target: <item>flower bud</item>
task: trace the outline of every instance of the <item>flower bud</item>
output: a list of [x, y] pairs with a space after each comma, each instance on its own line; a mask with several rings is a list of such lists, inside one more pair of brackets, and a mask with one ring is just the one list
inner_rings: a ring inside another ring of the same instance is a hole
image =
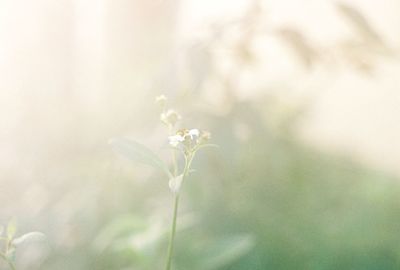
[[198, 144], [202, 144], [208, 142], [211, 138], [211, 133], [208, 131], [202, 130], [200, 136], [198, 138], [197, 142]]
[[169, 110], [161, 114], [160, 119], [161, 121], [167, 125], [171, 125], [174, 126], [181, 118], [181, 117], [176, 111], [172, 110]]
[[155, 103], [159, 105], [159, 106], [163, 108], [164, 107], [165, 107], [167, 101], [167, 97], [164, 95], [160, 95], [155, 98]]

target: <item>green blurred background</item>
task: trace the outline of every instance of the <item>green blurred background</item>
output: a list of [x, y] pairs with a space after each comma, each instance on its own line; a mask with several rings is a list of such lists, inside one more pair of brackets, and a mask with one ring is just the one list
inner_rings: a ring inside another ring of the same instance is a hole
[[42, 231], [48, 240], [23, 243], [17, 250], [17, 269], [73, 270], [146, 270], [163, 269], [172, 210], [172, 196], [168, 187], [168, 180], [159, 172], [121, 157], [112, 151], [108, 141], [115, 137], [129, 137], [141, 142], [168, 160], [167, 132], [159, 120], [160, 111], [153, 98], [161, 93], [168, 96], [170, 106], [183, 115], [181, 127], [206, 129], [212, 132], [212, 140], [219, 148], [202, 150], [193, 164], [195, 171], [184, 185], [178, 221], [177, 244], [173, 270], [266, 270], [270, 269], [323, 270], [392, 270], [400, 268], [400, 127], [400, 93], [399, 31], [400, 5], [397, 1], [256, 1], [78, 0], [40, 1], [15, 0], [0, 2], [0, 170], [0, 223], [5, 225], [14, 217], [18, 223], [18, 235], [31, 231]]

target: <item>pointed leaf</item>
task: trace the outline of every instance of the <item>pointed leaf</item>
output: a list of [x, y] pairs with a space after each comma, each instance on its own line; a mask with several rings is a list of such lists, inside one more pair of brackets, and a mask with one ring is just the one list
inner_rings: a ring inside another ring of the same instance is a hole
[[135, 141], [125, 138], [115, 138], [110, 141], [111, 145], [115, 151], [124, 156], [136, 162], [145, 164], [162, 170], [170, 179], [172, 176], [167, 166], [155, 153], [145, 146]]
[[8, 224], [7, 227], [7, 235], [8, 239], [12, 239], [14, 236], [17, 230], [16, 226], [16, 222], [15, 219], [11, 219]]
[[340, 12], [349, 19], [350, 23], [351, 23], [355, 26], [357, 30], [367, 38], [371, 40], [373, 40], [377, 42], [382, 42], [382, 40], [378, 32], [374, 28], [363, 14], [357, 9], [349, 5], [342, 3], [338, 3], [337, 6]]
[[46, 238], [44, 234], [40, 232], [29, 232], [31, 233], [27, 233], [13, 240], [12, 243], [13, 245], [17, 246], [23, 243], [31, 241], [38, 241], [42, 240]]

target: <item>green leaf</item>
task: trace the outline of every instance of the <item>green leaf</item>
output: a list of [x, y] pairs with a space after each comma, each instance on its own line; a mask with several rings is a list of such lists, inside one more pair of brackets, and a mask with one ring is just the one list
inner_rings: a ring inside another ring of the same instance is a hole
[[119, 217], [115, 219], [105, 226], [102, 229], [95, 239], [93, 243], [94, 247], [100, 252], [104, 250], [112, 244], [116, 239], [121, 238], [126, 238], [130, 233], [142, 230], [147, 226], [145, 220], [135, 216], [128, 215], [128, 216]]
[[254, 238], [249, 235], [238, 235], [225, 238], [217, 239], [214, 244], [210, 245], [207, 250], [202, 256], [203, 260], [201, 264], [201, 269], [208, 270], [213, 270], [220, 269], [229, 265], [246, 254], [252, 250], [255, 244]]
[[170, 178], [173, 177], [168, 168], [168, 167], [155, 153], [145, 146], [135, 141], [125, 138], [115, 138], [109, 141], [114, 150], [118, 153], [136, 162], [141, 163], [160, 169]]
[[46, 238], [46, 237], [43, 233], [39, 232], [29, 232], [13, 240], [12, 243], [15, 246], [17, 246], [23, 243], [33, 241], [40, 241]]
[[15, 219], [11, 219], [8, 224], [7, 227], [7, 235], [8, 239], [12, 239], [14, 237], [17, 230], [16, 223]]

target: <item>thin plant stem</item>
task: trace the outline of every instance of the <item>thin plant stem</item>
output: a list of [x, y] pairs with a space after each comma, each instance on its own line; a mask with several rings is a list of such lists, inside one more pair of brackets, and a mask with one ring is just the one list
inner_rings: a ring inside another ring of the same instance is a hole
[[[167, 261], [165, 270], [169, 270], [171, 269], [174, 246], [174, 245], [176, 230], [177, 219], [179, 203], [179, 192], [175, 194], [173, 210], [173, 215], [171, 229], [168, 247]], [[187, 158], [185, 155], [185, 166], [183, 174], [182, 185], [190, 169], [191, 164], [195, 153], [191, 153]]]
[[[176, 231], [177, 215], [179, 204], [179, 194], [176, 194], [174, 200], [173, 212], [173, 216], [171, 228], [170, 237], [168, 246], [168, 250], [166, 266], [166, 270], [170, 270], [171, 268], [173, 251], [174, 247], [174, 240]], [[172, 151], [172, 158], [173, 172], [173, 176], [176, 177], [178, 168], [177, 164], [175, 151]], [[169, 125], [169, 134], [172, 135], [172, 125]]]
[[8, 259], [3, 253], [0, 253], [0, 257], [5, 261], [7, 262], [10, 268], [10, 269], [15, 270], [16, 270], [16, 268], [13, 262]]
[[172, 223], [170, 236], [168, 248], [168, 253], [167, 257], [166, 270], [170, 270], [171, 268], [173, 251], [174, 247], [174, 242], [176, 231], [177, 215], [179, 204], [179, 194], [176, 194], [175, 196], [174, 203], [173, 218]]
[[[172, 162], [173, 172], [173, 176], [175, 177], [177, 176], [178, 168], [176, 157], [176, 155], [175, 151], [172, 151]], [[172, 136], [173, 134], [172, 129], [173, 131], [173, 129], [172, 125], [169, 125], [169, 135]]]
[[173, 174], [175, 178], [177, 175], [178, 168], [176, 159], [176, 155], [175, 151], [172, 151], [172, 155], [173, 167]]

